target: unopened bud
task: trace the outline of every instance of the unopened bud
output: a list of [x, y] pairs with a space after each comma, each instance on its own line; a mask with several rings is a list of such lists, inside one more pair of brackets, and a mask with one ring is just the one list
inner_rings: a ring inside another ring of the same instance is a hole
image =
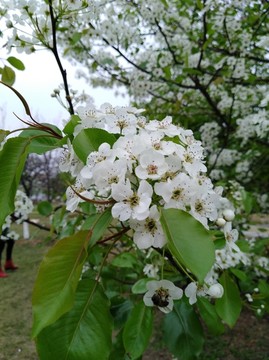
[[211, 285], [207, 292], [209, 296], [210, 295], [213, 298], [221, 298], [223, 296], [224, 290], [221, 284], [217, 283], [212, 285]]
[[232, 221], [234, 219], [235, 215], [234, 211], [230, 209], [227, 209], [223, 211], [223, 216], [226, 221]]
[[222, 227], [226, 224], [226, 220], [223, 218], [218, 218], [216, 221], [217, 226]]

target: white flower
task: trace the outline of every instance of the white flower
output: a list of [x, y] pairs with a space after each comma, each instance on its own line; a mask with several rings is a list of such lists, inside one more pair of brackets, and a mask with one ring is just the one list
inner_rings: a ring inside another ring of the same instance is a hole
[[136, 118], [133, 114], [129, 114], [123, 109], [118, 109], [116, 110], [116, 114], [111, 114], [106, 116], [106, 126], [107, 124], [106, 130], [111, 133], [119, 133], [125, 135], [134, 135], [136, 132]]
[[[66, 191], [66, 199], [67, 197], [66, 205], [66, 209], [69, 211], [74, 212], [77, 208], [80, 202], [85, 202], [85, 201], [82, 197], [86, 198], [87, 199], [93, 199], [95, 194], [93, 191], [88, 191], [84, 186], [80, 178], [78, 176], [73, 187], [68, 187]], [[78, 193], [79, 195], [75, 194]]]
[[196, 298], [198, 288], [196, 283], [194, 282], [192, 282], [188, 284], [184, 291], [187, 298], [188, 296], [190, 305], [192, 305], [197, 302], [197, 296]]
[[156, 131], [163, 132], [165, 135], [174, 137], [175, 136], [180, 134], [179, 128], [173, 124], [172, 123], [172, 117], [170, 116], [166, 116], [162, 121], [154, 120], [150, 121], [145, 127], [147, 130], [152, 131]]
[[206, 172], [207, 170], [206, 166], [203, 164], [202, 159], [203, 157], [201, 147], [199, 144], [195, 143], [187, 147], [184, 153], [182, 161], [183, 166], [187, 172], [190, 176], [195, 177], [201, 172]]
[[219, 196], [214, 192], [206, 192], [206, 188], [205, 190], [202, 186], [194, 195], [191, 200], [190, 204], [191, 208], [190, 213], [207, 228], [208, 228], [208, 219], [212, 221], [214, 221], [218, 218], [218, 214], [217, 210], [219, 203]]
[[237, 229], [232, 229], [232, 225], [231, 222], [227, 222], [224, 226], [224, 233], [226, 241], [226, 246], [229, 251], [232, 252], [233, 250], [240, 253], [241, 251], [240, 249], [235, 243], [238, 239], [239, 234]]
[[166, 241], [160, 222], [160, 215], [156, 205], [154, 205], [150, 208], [149, 215], [145, 220], [141, 221], [130, 220], [130, 224], [131, 228], [135, 230], [133, 238], [138, 248], [142, 249], [146, 249], [152, 246], [161, 248], [165, 245]]
[[187, 174], [183, 173], [179, 173], [174, 179], [163, 182], [156, 183], [154, 189], [157, 195], [161, 195], [165, 203], [165, 208], [176, 208], [185, 210], [187, 205], [189, 204], [190, 199], [191, 183], [191, 179]]
[[158, 278], [159, 267], [156, 265], [150, 264], [146, 264], [143, 269], [143, 273], [150, 278]]
[[145, 150], [140, 156], [139, 161], [139, 165], [136, 167], [135, 172], [137, 176], [141, 179], [151, 179], [155, 180], [160, 178], [167, 170], [168, 166], [163, 155], [153, 150]]
[[150, 184], [144, 180], [141, 181], [137, 192], [132, 190], [130, 181], [128, 178], [125, 183], [112, 184], [112, 198], [118, 202], [112, 207], [112, 216], [115, 218], [119, 218], [120, 221], [125, 221], [131, 218], [139, 220], [143, 220], [147, 218], [149, 214], [149, 207], [151, 203], [152, 199], [151, 199], [153, 192], [152, 188]]
[[77, 156], [74, 151], [69, 140], [68, 139], [67, 146], [68, 144], [68, 149], [64, 149], [61, 157], [59, 163], [59, 169], [63, 172], [70, 172], [73, 177], [77, 176], [82, 168], [83, 164]]
[[167, 280], [162, 280], [158, 281], [154, 280], [148, 282], [146, 286], [148, 290], [146, 294], [144, 295], [143, 300], [146, 306], [157, 306], [161, 311], [165, 313], [169, 313], [173, 308], [174, 300], [181, 299], [183, 295], [183, 291], [179, 288], [174, 285], [171, 281]]
[[203, 284], [203, 286], [198, 286], [196, 282], [192, 282], [186, 286], [184, 293], [185, 292], [186, 297], [188, 297], [190, 305], [196, 304], [197, 300], [197, 296], [199, 296], [204, 297], [209, 296], [212, 298], [220, 298], [223, 296], [224, 290], [221, 284], [217, 283], [215, 283], [209, 286], [207, 283]]
[[98, 151], [91, 152], [87, 159], [87, 166], [91, 169], [97, 164], [105, 160], [113, 162], [115, 158], [115, 154], [113, 150], [111, 149], [109, 144], [107, 143], [103, 143], [99, 146]]
[[111, 189], [112, 184], [116, 184], [120, 182], [123, 183], [125, 182], [125, 176], [127, 169], [126, 160], [117, 160], [113, 162], [106, 160], [97, 164], [93, 170], [93, 175], [92, 179], [95, 184], [97, 189], [100, 196], [105, 196]]

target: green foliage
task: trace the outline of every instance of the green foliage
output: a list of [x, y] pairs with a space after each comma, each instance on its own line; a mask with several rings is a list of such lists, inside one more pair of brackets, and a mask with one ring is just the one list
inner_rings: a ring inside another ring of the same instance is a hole
[[185, 267], [185, 268], [190, 270], [197, 278], [200, 283], [202, 283], [205, 277], [213, 265], [215, 260], [215, 255], [213, 242], [210, 233], [196, 220], [189, 214], [183, 211], [174, 209], [162, 209], [162, 213], [161, 222], [168, 241], [168, 247], [177, 262]]
[[92, 232], [89, 242], [89, 246], [91, 247], [95, 245], [102, 237], [105, 231], [106, 231], [112, 220], [111, 210], [107, 209], [106, 211], [89, 216], [84, 223], [82, 227], [83, 230], [88, 229]]
[[215, 307], [209, 300], [205, 298], [199, 297], [197, 300], [197, 304], [199, 311], [200, 314], [206, 325], [208, 330], [214, 335], [218, 335], [222, 334], [225, 330], [225, 328], [220, 317], [218, 315], [216, 311]]
[[50, 216], [53, 211], [53, 207], [50, 202], [46, 201], [42, 201], [38, 203], [37, 208], [37, 209], [39, 213], [40, 214], [44, 216]]
[[0, 129], [0, 143], [2, 143], [6, 137], [10, 134], [10, 131], [6, 130], [4, 130]]
[[105, 142], [111, 145], [115, 142], [116, 139], [114, 135], [109, 133], [104, 130], [95, 128], [93, 128], [89, 129], [81, 130], [79, 134], [74, 138], [73, 142], [73, 146], [76, 153], [80, 160], [82, 160], [85, 164], [86, 162], [87, 157], [91, 151], [97, 151], [100, 145]]
[[81, 231], [75, 235], [63, 239], [57, 242], [50, 250], [45, 257], [41, 264], [34, 288], [33, 293], [33, 337], [37, 336], [43, 328], [53, 323], [65, 313], [70, 310], [74, 302], [76, 288], [80, 277], [83, 265], [87, 255], [87, 244], [89, 240], [88, 231]]
[[[46, 152], [57, 148], [61, 145], [61, 141], [52, 134], [49, 134], [46, 130], [42, 130], [42, 123], [40, 129], [30, 129], [30, 128], [22, 131], [19, 136], [31, 140], [31, 142], [29, 148], [29, 152], [38, 154], [42, 154]], [[58, 134], [61, 136], [61, 132], [55, 125], [47, 124], [43, 124], [43, 125], [47, 126], [47, 125]]]
[[63, 132], [67, 135], [72, 135], [75, 127], [80, 122], [80, 118], [76, 115], [71, 115], [70, 119], [66, 125], [65, 126], [63, 130]]
[[153, 324], [153, 318], [152, 309], [145, 306], [143, 302], [139, 302], [133, 309], [128, 317], [127, 321], [124, 327], [123, 334], [123, 341], [126, 352], [131, 359], [135, 359], [142, 355], [146, 348], [149, 342], [150, 337], [152, 332]]
[[114, 266], [122, 268], [127, 268], [125, 267], [132, 268], [136, 266], [137, 260], [135, 255], [131, 253], [124, 253], [126, 252], [122, 253], [113, 258], [112, 262], [111, 262]]
[[163, 322], [164, 340], [166, 345], [173, 355], [177, 357], [181, 360], [190, 360], [198, 358], [199, 354], [201, 353], [204, 342], [203, 331], [197, 315], [193, 307], [188, 304], [184, 299], [175, 303], [173, 311], [171, 313], [167, 314]]
[[216, 300], [216, 309], [217, 313], [223, 321], [231, 327], [234, 326], [240, 314], [242, 307], [242, 303], [239, 292], [238, 288], [233, 280], [229, 275], [226, 270], [220, 277], [219, 281], [222, 285], [224, 289], [224, 294], [221, 298]]
[[8, 139], [3, 148], [0, 152], [0, 168], [5, 170], [1, 171], [0, 182], [0, 227], [1, 227], [6, 217], [13, 212], [14, 208], [14, 200], [16, 192], [20, 179], [27, 156], [29, 149], [29, 140], [21, 138], [12, 138]]
[[[16, 78], [16, 75], [14, 71], [10, 66], [6, 65], [2, 66], [4, 67], [0, 67], [0, 69], [1, 81], [8, 86], [12, 86], [15, 82]], [[10, 56], [5, 60], [16, 69], [19, 70], [23, 70], [25, 69], [24, 65], [21, 60], [13, 56]], [[1, 35], [1, 31], [0, 33]]]
[[22, 61], [19, 59], [13, 56], [11, 56], [6, 59], [12, 66], [18, 70], [25, 70], [25, 67]]
[[153, 279], [149, 278], [141, 278], [143, 279], [139, 279], [132, 287], [132, 292], [135, 294], [142, 294], [146, 293], [147, 289], [146, 284]]
[[11, 67], [7, 66], [2, 67], [4, 68], [0, 68], [1, 80], [4, 83], [10, 86], [12, 86], [15, 82], [15, 80], [16, 76], [14, 71]]
[[112, 344], [112, 317], [109, 310], [109, 301], [105, 295], [101, 286], [97, 281], [91, 280], [86, 278], [80, 281], [75, 296], [74, 305], [70, 311], [66, 313], [51, 325], [43, 329], [37, 338], [37, 348], [40, 360], [46, 360], [49, 358], [52, 360], [64, 359], [69, 360], [84, 360], [95, 359], [106, 360], [108, 358]]

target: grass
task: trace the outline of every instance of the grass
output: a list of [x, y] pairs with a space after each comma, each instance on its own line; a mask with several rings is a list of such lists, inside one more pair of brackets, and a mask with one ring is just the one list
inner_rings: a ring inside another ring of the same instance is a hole
[[[49, 243], [45, 240], [47, 233], [43, 231], [30, 227], [31, 239], [27, 240], [18, 240], [14, 249], [14, 262], [19, 265], [19, 270], [9, 274], [8, 278], [0, 280], [0, 360], [38, 360], [34, 343], [31, 339], [32, 314], [31, 313], [31, 299], [33, 286], [40, 262], [49, 248]], [[244, 311], [234, 329], [228, 329], [226, 333], [220, 337], [216, 337], [208, 335], [203, 354], [199, 358], [199, 360], [269, 360], [269, 317], [259, 320], [254, 317], [250, 312]], [[152, 340], [149, 348], [143, 358], [143, 360], [171, 360], [172, 356], [164, 349], [161, 343], [161, 338], [160, 327], [156, 325], [155, 334]]]
[[34, 235], [34, 239], [24, 240], [18, 240], [15, 245], [13, 253], [14, 262], [20, 267], [16, 272], [9, 272], [7, 278], [0, 279], [0, 360], [37, 360], [38, 358], [36, 353], [34, 341], [31, 340], [32, 315], [31, 310], [31, 299], [33, 286], [40, 262], [48, 248], [48, 244], [43, 240], [48, 233], [32, 228], [29, 231]]

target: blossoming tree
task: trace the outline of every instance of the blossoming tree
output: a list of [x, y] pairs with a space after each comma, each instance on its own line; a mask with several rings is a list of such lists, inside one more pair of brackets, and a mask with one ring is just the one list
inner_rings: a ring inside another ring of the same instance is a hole
[[[7, 131], [1, 130], [0, 168], [5, 170], [0, 179], [0, 226], [14, 208], [13, 201], [26, 158], [29, 153], [42, 153], [57, 148], [64, 148], [58, 167], [71, 176], [67, 185], [65, 209], [51, 210], [52, 225], [60, 240], [52, 247], [41, 264], [33, 292], [33, 333], [40, 359], [140, 359], [147, 347], [152, 333], [154, 315], [163, 314], [163, 339], [169, 350], [180, 359], [193, 359], [201, 353], [204, 341], [201, 319], [214, 334], [222, 333], [227, 325], [233, 327], [240, 314], [243, 303], [240, 293], [257, 292], [254, 306], [262, 312], [268, 311], [268, 285], [265, 280], [268, 270], [265, 258], [258, 256], [258, 260], [265, 263], [265, 268], [256, 268], [255, 279], [249, 279], [239, 266], [252, 267], [254, 255], [238, 241], [239, 233], [233, 224], [237, 210], [232, 201], [226, 197], [222, 186], [216, 186], [208, 175], [204, 147], [192, 130], [182, 127], [179, 123], [201, 128], [202, 137], [211, 156], [212, 172], [222, 155], [226, 166], [232, 156], [242, 161], [239, 151], [227, 148], [232, 138], [235, 145], [240, 117], [250, 117], [250, 109], [264, 94], [263, 86], [258, 86], [254, 95], [251, 74], [256, 71], [252, 56], [241, 59], [241, 51], [252, 48], [251, 41], [257, 42], [258, 35], [251, 38], [248, 45], [236, 41], [236, 47], [225, 52], [230, 41], [235, 38], [233, 18], [240, 23], [238, 32], [242, 35], [250, 22], [260, 24], [259, 19], [242, 20], [242, 13], [234, 14], [232, 4], [224, 2], [220, 10], [214, 2], [184, 2], [160, 1], [147, 3], [140, 1], [92, 2], [49, 1], [41, 2], [19, 2], [22, 14], [6, 12], [8, 27], [14, 31], [7, 46], [18, 45], [31, 52], [35, 46], [44, 45], [54, 54], [63, 78], [66, 106], [71, 116], [61, 129], [51, 124], [41, 124], [32, 117], [28, 103], [18, 91], [3, 81], [21, 100], [29, 120], [22, 120], [28, 127], [15, 138]], [[144, 102], [147, 112], [137, 106], [115, 107], [106, 102], [97, 109], [89, 97], [84, 96], [81, 105], [74, 102], [58, 51], [58, 41], [66, 52], [92, 68], [109, 74], [109, 85], [117, 81], [127, 84], [135, 100]], [[265, 6], [247, 1], [241, 8], [247, 15], [249, 10], [262, 11]], [[33, 30], [31, 37], [22, 36], [16, 28], [29, 22]], [[267, 119], [262, 119], [257, 128], [262, 129], [262, 141], [266, 130]], [[247, 63], [248, 77], [240, 74], [241, 63]], [[212, 131], [215, 136], [211, 142], [208, 136]], [[256, 115], [262, 110], [258, 108], [251, 111]], [[110, 46], [113, 52], [104, 49], [103, 45]], [[240, 97], [245, 94], [248, 104]], [[60, 91], [53, 94], [60, 99]]]

